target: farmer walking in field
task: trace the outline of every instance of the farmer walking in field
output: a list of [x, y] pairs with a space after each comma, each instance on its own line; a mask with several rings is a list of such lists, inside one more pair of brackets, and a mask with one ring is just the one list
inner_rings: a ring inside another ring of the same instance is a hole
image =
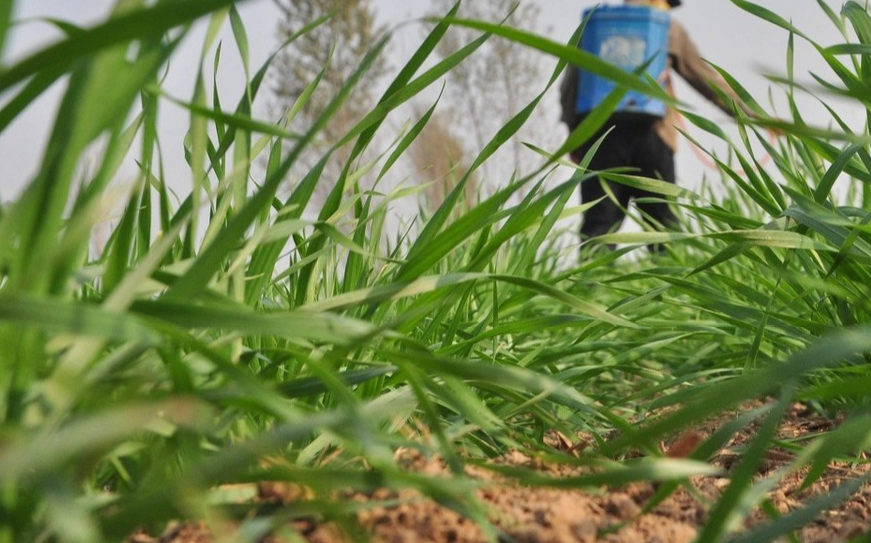
[[[749, 112], [718, 72], [705, 62], [683, 26], [670, 18], [670, 10], [681, 5], [681, 0], [625, 0], [625, 5], [597, 7], [587, 25], [580, 47], [631, 72], [649, 61], [646, 72], [668, 89], [669, 69], [675, 71], [703, 96], [728, 114], [734, 116], [731, 106], [723, 101], [713, 89], [717, 88]], [[679, 113], [667, 107], [660, 101], [634, 91], [628, 91], [619, 106], [598, 135], [570, 154], [572, 159], [577, 164], [606, 130], [611, 130], [593, 157], [589, 168], [595, 171], [631, 167], [635, 174], [672, 183], [676, 181], [674, 154], [677, 146]], [[598, 179], [590, 179], [581, 184], [582, 202], [587, 203], [606, 196], [604, 182], [616, 200], [606, 197], [586, 212], [581, 229], [581, 242], [617, 230], [624, 218], [630, 199], [656, 196], [646, 191]], [[561, 92], [562, 120], [573, 131], [588, 112], [597, 106], [614, 87], [613, 83], [570, 66], [562, 83]], [[666, 202], [637, 202], [639, 209], [655, 227], [675, 228], [678, 220]]]

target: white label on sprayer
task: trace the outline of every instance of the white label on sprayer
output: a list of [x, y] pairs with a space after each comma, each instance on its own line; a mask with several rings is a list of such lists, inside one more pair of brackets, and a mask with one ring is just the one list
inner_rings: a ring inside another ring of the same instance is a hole
[[604, 39], [601, 43], [598, 57], [608, 62], [628, 70], [634, 69], [641, 65], [645, 60], [646, 56], [647, 43], [643, 37], [619, 35], [615, 35]]

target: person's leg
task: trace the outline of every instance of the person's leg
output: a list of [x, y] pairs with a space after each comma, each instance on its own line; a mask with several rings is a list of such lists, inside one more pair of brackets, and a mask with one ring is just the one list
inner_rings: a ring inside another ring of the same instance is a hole
[[[581, 185], [581, 197], [582, 203], [589, 203], [601, 199], [598, 203], [585, 212], [580, 233], [582, 242], [618, 229], [625, 216], [624, 210], [629, 203], [630, 193], [626, 187], [612, 183], [607, 184], [609, 190], [617, 201], [616, 203], [604, 190], [601, 179], [597, 177], [585, 180]], [[589, 165], [589, 169], [599, 171], [630, 165], [631, 161], [627, 147], [627, 143], [615, 129], [606, 139], [593, 156]], [[577, 163], [585, 156], [590, 147], [586, 145], [572, 153], [573, 160]]]
[[[640, 175], [674, 184], [676, 180], [675, 162], [673, 152], [664, 141], [652, 131], [649, 131], [643, 139], [643, 143], [639, 145], [638, 160], [637, 164], [640, 170]], [[680, 223], [668, 203], [664, 202], [637, 202], [640, 211], [654, 221], [654, 226], [669, 229], [676, 229]], [[632, 194], [633, 198], [653, 198], [664, 200], [665, 196], [656, 194], [641, 190], [634, 190]]]
[[617, 230], [624, 219], [624, 211], [629, 201], [629, 195], [625, 188], [609, 182], [608, 187], [617, 200], [617, 204], [606, 194], [601, 179], [597, 177], [588, 180], [581, 184], [581, 193], [582, 203], [592, 202], [602, 198], [598, 203], [585, 212], [581, 229], [581, 237], [583, 241]]

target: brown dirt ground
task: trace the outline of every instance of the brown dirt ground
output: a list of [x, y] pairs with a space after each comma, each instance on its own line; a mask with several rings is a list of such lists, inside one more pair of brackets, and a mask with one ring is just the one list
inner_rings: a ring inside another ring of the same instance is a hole
[[[517, 543], [687, 543], [693, 541], [708, 517], [707, 505], [716, 499], [728, 485], [729, 479], [720, 477], [699, 477], [692, 480], [693, 493], [682, 487], [649, 513], [641, 511], [656, 490], [652, 484], [636, 483], [620, 488], [604, 488], [591, 491], [521, 487], [494, 475], [492, 471], [471, 467], [468, 474], [485, 482], [477, 496], [488, 508], [490, 521]], [[357, 513], [357, 521], [369, 539], [379, 543], [484, 543], [486, 535], [474, 522], [410, 490], [398, 492], [383, 490], [367, 494], [349, 494], [343, 498], [371, 505]], [[841, 543], [871, 532], [871, 485], [867, 485], [838, 508], [827, 512], [796, 533], [797, 540], [808, 543]], [[832, 464], [825, 476], [807, 489], [802, 488], [803, 472], [790, 472], [768, 496], [778, 514], [786, 514], [816, 496], [823, 495], [849, 479], [866, 474], [868, 464]], [[336, 526], [311, 519], [292, 522], [288, 527], [294, 534], [290, 539], [276, 535], [263, 539], [260, 543], [285, 543], [296, 541], [315, 543], [349, 543], [353, 541]], [[142, 532], [129, 537], [125, 543], [210, 543], [217, 541], [203, 522], [180, 522], [172, 525], [158, 538]], [[797, 403], [790, 411], [780, 430], [780, 438], [787, 439], [811, 436], [832, 428], [837, 423], [824, 418]], [[670, 457], [687, 457], [697, 444], [720, 426], [724, 419], [710, 421], [661, 445]], [[519, 452], [513, 452], [498, 460], [500, 464], [531, 468], [556, 477], [579, 474], [578, 469], [544, 463]], [[300, 489], [284, 483], [260, 483], [256, 502], [278, 505], [295, 502], [300, 498]], [[738, 457], [735, 450], [754, 436], [755, 428], [751, 426], [733, 438], [710, 462], [728, 471]], [[400, 460], [409, 470], [436, 475], [447, 472], [441, 462], [403, 450]], [[760, 478], [793, 459], [789, 452], [773, 451], [766, 460]], [[554, 448], [569, 452], [578, 446], [564, 436], [555, 433], [547, 440]], [[748, 522], [749, 527], [771, 518], [758, 511]], [[378, 505], [389, 500], [393, 506]]]

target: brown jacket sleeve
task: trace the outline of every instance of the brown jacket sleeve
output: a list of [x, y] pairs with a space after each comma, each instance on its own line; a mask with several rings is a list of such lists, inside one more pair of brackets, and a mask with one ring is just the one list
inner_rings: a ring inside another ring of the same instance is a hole
[[689, 36], [685, 28], [678, 22], [672, 19], [669, 37], [669, 51], [672, 62], [672, 68], [697, 91], [704, 97], [728, 114], [734, 116], [731, 106], [724, 102], [714, 91], [711, 87], [716, 87], [737, 103], [741, 109], [749, 114], [750, 110], [741, 100], [719, 73], [702, 59], [698, 49]]

